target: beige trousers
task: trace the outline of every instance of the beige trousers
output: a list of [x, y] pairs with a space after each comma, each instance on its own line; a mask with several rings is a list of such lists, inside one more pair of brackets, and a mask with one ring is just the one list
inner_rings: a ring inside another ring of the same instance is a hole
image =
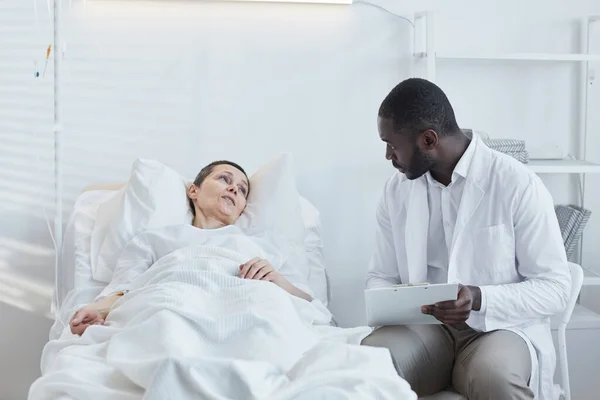
[[527, 345], [523, 339], [513, 332], [501, 330], [487, 333], [477, 332], [464, 324], [459, 327], [451, 327], [443, 325], [388, 326], [379, 328], [363, 340], [362, 344], [377, 347], [385, 347], [390, 350], [394, 364], [400, 376], [406, 379], [418, 396], [427, 396], [451, 388], [471, 400], [509, 400], [534, 399], [533, 394], [528, 385], [531, 375], [531, 359]]

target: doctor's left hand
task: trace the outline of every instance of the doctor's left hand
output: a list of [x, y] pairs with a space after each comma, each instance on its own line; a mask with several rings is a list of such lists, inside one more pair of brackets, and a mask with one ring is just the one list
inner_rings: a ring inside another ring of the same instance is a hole
[[443, 323], [449, 325], [458, 325], [466, 322], [469, 317], [472, 310], [478, 310], [477, 304], [480, 304], [480, 292], [478, 287], [460, 285], [457, 301], [448, 301], [437, 303], [433, 305], [426, 305], [422, 307], [422, 313], [432, 315], [437, 319]]

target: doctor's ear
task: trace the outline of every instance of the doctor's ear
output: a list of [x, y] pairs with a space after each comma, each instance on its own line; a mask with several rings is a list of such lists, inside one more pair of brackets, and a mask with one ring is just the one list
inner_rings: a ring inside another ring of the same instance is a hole
[[422, 137], [424, 147], [428, 149], [432, 149], [436, 147], [439, 141], [439, 139], [438, 135], [434, 130], [428, 129], [423, 132]]

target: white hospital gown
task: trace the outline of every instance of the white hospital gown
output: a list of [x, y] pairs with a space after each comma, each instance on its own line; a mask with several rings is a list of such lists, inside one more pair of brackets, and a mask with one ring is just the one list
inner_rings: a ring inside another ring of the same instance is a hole
[[282, 245], [285, 241], [267, 236], [261, 238], [248, 236], [236, 226], [232, 225], [217, 229], [200, 229], [188, 224], [170, 226], [162, 229], [144, 232], [133, 238], [123, 250], [117, 261], [111, 282], [100, 294], [97, 299], [105, 297], [121, 290], [127, 290], [132, 282], [161, 258], [172, 252], [185, 247], [202, 245], [220, 247], [249, 254], [250, 259], [256, 257], [265, 259], [292, 284], [309, 295], [314, 296], [307, 283], [307, 278], [303, 272], [302, 258], [298, 256], [298, 252], [289, 251], [289, 247], [284, 246], [280, 247], [274, 244]]

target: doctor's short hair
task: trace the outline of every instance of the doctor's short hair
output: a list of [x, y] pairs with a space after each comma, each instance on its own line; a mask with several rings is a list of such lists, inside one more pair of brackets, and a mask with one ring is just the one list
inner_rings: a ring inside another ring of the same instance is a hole
[[403, 133], [417, 134], [429, 129], [433, 130], [441, 136], [451, 135], [461, 132], [456, 120], [453, 108], [444, 92], [435, 84], [424, 79], [416, 78], [410, 78], [399, 83], [387, 96], [382, 103], [378, 114], [380, 118], [391, 119], [396, 133]]
[[[248, 180], [249, 185], [249, 179], [247, 174], [243, 168], [239, 165], [233, 162], [225, 160], [218, 160], [211, 163], [202, 168], [198, 174], [193, 182], [194, 186], [200, 187], [205, 180], [213, 171], [216, 166], [221, 165], [228, 165], [233, 167], [237, 169], [243, 173]], [[195, 218], [195, 209], [194, 204], [192, 200], [188, 198], [189, 205]], [[250, 191], [250, 186], [248, 186], [248, 196]]]

